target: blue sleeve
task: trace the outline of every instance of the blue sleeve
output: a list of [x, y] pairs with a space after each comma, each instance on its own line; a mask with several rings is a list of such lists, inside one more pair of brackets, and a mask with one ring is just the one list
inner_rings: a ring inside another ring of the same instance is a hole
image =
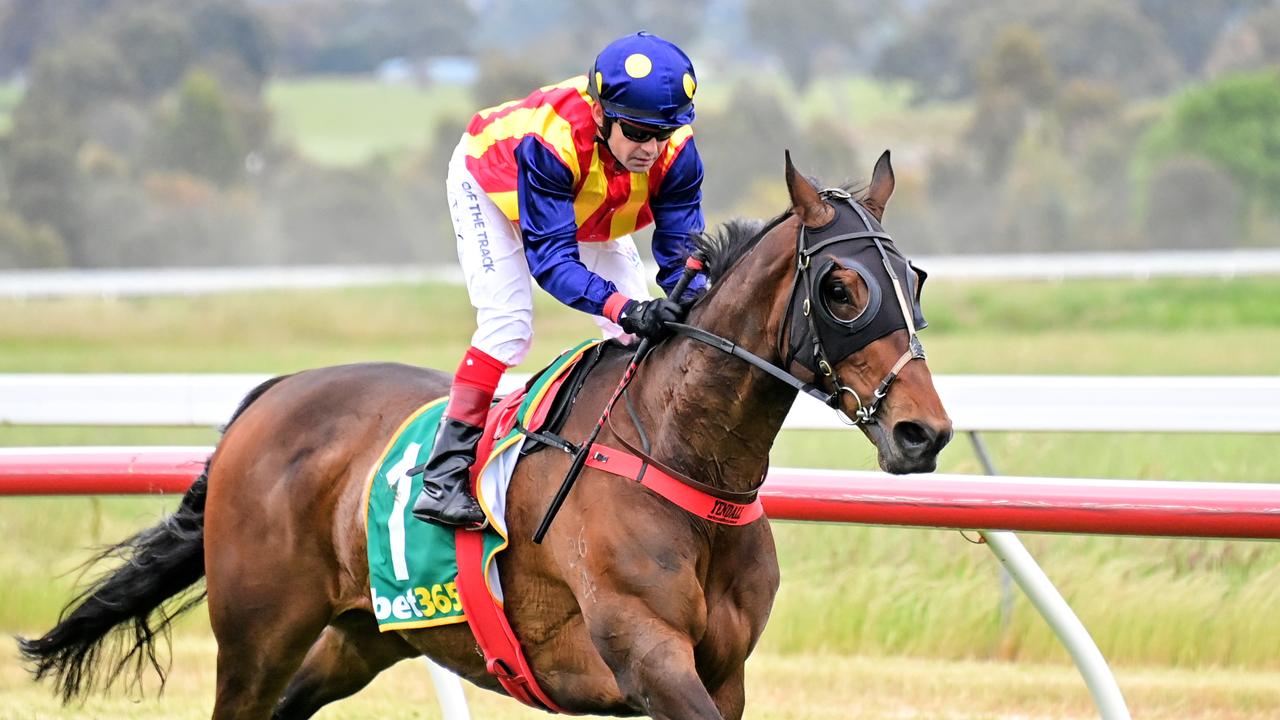
[[[703, 168], [694, 140], [690, 137], [665, 176], [658, 191], [649, 201], [655, 225], [652, 241], [652, 252], [659, 269], [656, 281], [668, 294], [679, 280], [685, 260], [695, 247], [693, 237], [704, 230], [705, 225], [701, 207]], [[705, 288], [705, 275], [698, 275], [685, 293], [686, 298]]]
[[593, 315], [602, 315], [605, 301], [618, 289], [613, 283], [588, 270], [581, 261], [576, 236], [574, 205], [573, 174], [557, 155], [533, 137], [526, 137], [517, 147], [515, 153], [518, 165], [517, 196], [525, 253], [531, 273], [541, 287], [566, 305]]

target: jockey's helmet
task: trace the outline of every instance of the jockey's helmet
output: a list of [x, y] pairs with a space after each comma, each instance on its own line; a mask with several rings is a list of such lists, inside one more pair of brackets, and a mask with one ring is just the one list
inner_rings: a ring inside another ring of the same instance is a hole
[[606, 46], [597, 57], [588, 77], [588, 92], [601, 105], [606, 117], [612, 119], [621, 118], [642, 124], [660, 127], [678, 127], [692, 123], [694, 118], [693, 96], [696, 88], [696, 79], [691, 61], [677, 46], [655, 35], [642, 31], [618, 39]]

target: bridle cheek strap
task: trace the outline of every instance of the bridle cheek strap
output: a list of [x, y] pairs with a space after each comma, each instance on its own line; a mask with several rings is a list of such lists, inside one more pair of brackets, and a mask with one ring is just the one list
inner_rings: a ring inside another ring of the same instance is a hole
[[854, 424], [869, 424], [878, 410], [880, 402], [887, 396], [890, 387], [904, 367], [913, 359], [926, 359], [922, 343], [919, 341], [912, 311], [905, 298], [901, 283], [885, 253], [879, 239], [875, 239], [875, 243], [880, 249], [883, 263], [891, 281], [909, 333], [908, 348], [889, 371], [874, 392], [870, 404], [864, 404], [856, 391], [840, 383], [833, 372], [827, 374], [837, 388], [837, 395], [842, 392], [847, 392], [853, 396], [859, 406], [853, 419]]

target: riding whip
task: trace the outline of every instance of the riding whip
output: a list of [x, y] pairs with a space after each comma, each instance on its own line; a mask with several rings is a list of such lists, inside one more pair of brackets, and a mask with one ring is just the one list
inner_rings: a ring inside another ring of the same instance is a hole
[[[533, 542], [540, 544], [585, 464], [590, 450], [607, 419], [611, 408], [629, 383], [639, 364], [650, 348], [651, 342], [649, 338], [642, 338], [617, 387], [605, 406], [602, 414], [587, 439], [579, 446], [566, 475], [533, 536]], [[687, 259], [681, 275], [668, 297], [678, 302], [693, 279], [703, 268], [704, 260], [700, 251], [695, 251]]]

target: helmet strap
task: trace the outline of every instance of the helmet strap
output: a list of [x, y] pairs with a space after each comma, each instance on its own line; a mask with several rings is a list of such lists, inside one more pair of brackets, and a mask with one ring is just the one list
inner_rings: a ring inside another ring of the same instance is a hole
[[620, 169], [622, 166], [621, 161], [615, 157], [607, 139], [611, 135], [613, 124], [616, 120], [605, 114], [603, 126], [599, 125], [596, 126], [597, 132], [595, 140], [601, 145], [603, 149]]

